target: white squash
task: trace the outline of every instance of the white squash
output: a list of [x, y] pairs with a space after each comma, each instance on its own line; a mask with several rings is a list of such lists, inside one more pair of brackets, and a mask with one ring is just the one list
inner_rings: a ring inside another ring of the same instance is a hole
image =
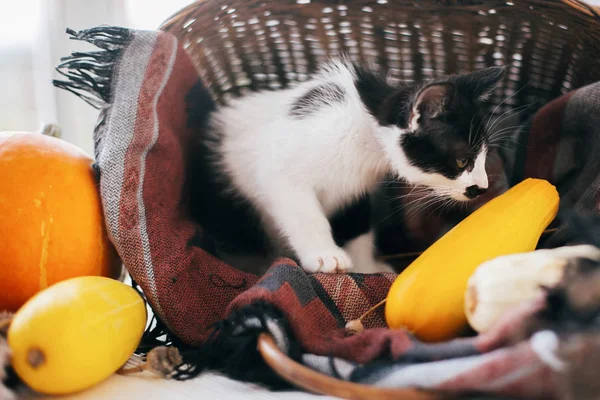
[[480, 333], [485, 333], [507, 312], [526, 301], [533, 300], [543, 287], [553, 287], [561, 281], [566, 267], [570, 261], [580, 257], [600, 261], [600, 249], [587, 245], [579, 245], [501, 256], [481, 264], [469, 279], [465, 296], [465, 313], [471, 327]]

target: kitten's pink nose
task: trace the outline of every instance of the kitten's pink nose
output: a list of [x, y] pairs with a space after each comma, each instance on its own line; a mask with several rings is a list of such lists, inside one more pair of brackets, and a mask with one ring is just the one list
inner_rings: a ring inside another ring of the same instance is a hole
[[474, 185], [466, 188], [464, 195], [469, 199], [473, 199], [486, 192], [487, 188], [482, 188], [478, 186]]

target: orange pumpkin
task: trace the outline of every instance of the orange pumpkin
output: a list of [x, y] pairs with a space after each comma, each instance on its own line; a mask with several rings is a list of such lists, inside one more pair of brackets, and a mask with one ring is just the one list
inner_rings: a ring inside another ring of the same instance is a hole
[[92, 168], [92, 158], [79, 148], [62, 140], [36, 133], [0, 132], [0, 310], [15, 311], [37, 292], [55, 283], [72, 277], [91, 275], [118, 278], [122, 265], [106, 234], [98, 188]]

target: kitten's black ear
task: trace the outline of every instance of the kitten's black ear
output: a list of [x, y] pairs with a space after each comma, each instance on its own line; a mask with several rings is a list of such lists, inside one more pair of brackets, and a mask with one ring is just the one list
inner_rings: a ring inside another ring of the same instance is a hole
[[447, 108], [450, 103], [453, 87], [451, 83], [436, 83], [426, 87], [419, 92], [415, 102], [414, 109], [418, 114], [418, 116], [429, 118], [434, 118], [443, 113]]
[[499, 83], [504, 76], [506, 67], [490, 67], [484, 69], [478, 70], [468, 74], [462, 75], [457, 79], [457, 84], [460, 90], [467, 94], [474, 100], [479, 102], [486, 101], [496, 88]]

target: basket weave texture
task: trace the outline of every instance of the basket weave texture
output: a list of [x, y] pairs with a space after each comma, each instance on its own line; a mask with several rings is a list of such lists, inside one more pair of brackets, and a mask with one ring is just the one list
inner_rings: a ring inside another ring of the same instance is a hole
[[328, 57], [344, 54], [354, 61], [360, 61], [385, 71], [391, 78], [401, 80], [421, 80], [496, 65], [509, 65], [505, 79], [491, 103], [497, 105], [510, 96], [496, 111], [501, 112], [508, 108], [536, 104], [535, 109], [566, 92], [600, 79], [600, 17], [596, 9], [580, 1], [539, 0], [483, 1], [446, 1], [354, 0], [348, 1], [280, 0], [271, 2], [251, 0], [201, 0], [191, 4], [164, 22], [160, 28], [176, 35], [191, 55], [205, 83], [219, 101], [224, 102], [230, 95], [240, 95], [252, 90], [287, 87], [304, 80]]

